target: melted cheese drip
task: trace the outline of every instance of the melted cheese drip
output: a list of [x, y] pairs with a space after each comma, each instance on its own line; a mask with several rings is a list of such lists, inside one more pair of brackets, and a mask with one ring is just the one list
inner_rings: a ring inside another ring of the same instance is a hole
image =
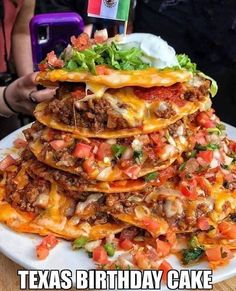
[[211, 195], [215, 201], [215, 205], [214, 210], [211, 214], [211, 217], [213, 221], [217, 222], [224, 219], [229, 213], [226, 213], [223, 209], [224, 204], [227, 202], [231, 203], [230, 204], [230, 208], [231, 210], [236, 208], [236, 191], [231, 191], [227, 190], [222, 187], [223, 182], [223, 178], [219, 173], [217, 176], [217, 182], [212, 188]]
[[[52, 81], [56, 85], [58, 85], [54, 82], [58, 81], [65, 82], [65, 81], [72, 82], [88, 82], [92, 84], [99, 84], [105, 86], [109, 88], [121, 88], [127, 86], [140, 86], [144, 87], [149, 88], [153, 86], [170, 86], [178, 82], [186, 82], [190, 80], [194, 76], [190, 72], [182, 70], [174, 70], [168, 69], [162, 70], [158, 70], [155, 68], [150, 68], [145, 70], [127, 71], [111, 70], [111, 74], [107, 75], [93, 75], [87, 72], [69, 72], [62, 69], [54, 70], [46, 72], [38, 72], [36, 79], [40, 84], [48, 84]], [[94, 85], [91, 85], [91, 88], [95, 88]]]
[[[142, 123], [146, 113], [146, 102], [136, 96], [131, 88], [124, 88], [120, 90], [119, 90], [112, 95], [108, 94], [105, 94], [106, 99], [109, 101], [113, 108], [114, 109], [127, 121], [130, 126], [134, 127], [142, 125]], [[123, 108], [119, 105], [121, 104], [124, 105]]]
[[[103, 85], [94, 83], [92, 82], [86, 82], [86, 98], [87, 96], [101, 98], [104, 94], [107, 89], [107, 87]], [[89, 90], [94, 94], [87, 95], [88, 90]]]

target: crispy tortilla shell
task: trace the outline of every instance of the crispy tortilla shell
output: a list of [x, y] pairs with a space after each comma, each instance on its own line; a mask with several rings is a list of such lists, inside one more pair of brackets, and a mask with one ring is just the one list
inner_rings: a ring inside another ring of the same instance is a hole
[[162, 70], [158, 70], [154, 68], [151, 68], [143, 70], [128, 71], [110, 70], [110, 75], [94, 75], [88, 72], [72, 72], [61, 69], [54, 70], [48, 71], [42, 71], [37, 74], [36, 80], [39, 84], [48, 86], [53, 85], [57, 86], [59, 82], [90, 82], [98, 84], [103, 85], [109, 88], [121, 88], [127, 86], [139, 86], [148, 88], [155, 86], [170, 86], [176, 83], [181, 82], [185, 82], [189, 81], [192, 77], [192, 73], [184, 70], [174, 70], [168, 69]]
[[37, 105], [34, 113], [37, 120], [41, 123], [51, 128], [63, 131], [72, 133], [75, 137], [79, 138], [83, 137], [106, 138], [123, 138], [136, 135], [150, 133], [163, 129], [176, 122], [184, 117], [192, 114], [198, 111], [198, 110], [203, 111], [208, 109], [211, 105], [211, 101], [208, 95], [203, 101], [189, 102], [184, 105], [185, 106], [180, 107], [178, 113], [177, 113], [169, 118], [147, 118], [143, 120], [143, 126], [124, 129], [120, 129], [112, 130], [107, 129], [98, 131], [91, 130], [87, 128], [77, 127], [64, 124], [54, 118], [52, 114], [47, 114], [46, 112], [49, 105], [50, 101], [43, 102]]

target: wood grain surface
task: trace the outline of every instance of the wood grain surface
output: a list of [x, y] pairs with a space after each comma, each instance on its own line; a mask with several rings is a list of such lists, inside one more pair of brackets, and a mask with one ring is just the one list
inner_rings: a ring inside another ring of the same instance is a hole
[[[17, 269], [22, 269], [20, 266], [13, 262], [2, 254], [0, 252], [0, 291], [16, 291], [20, 290], [19, 287], [19, 280], [17, 276]], [[236, 291], [236, 275], [234, 278], [225, 281], [214, 285], [213, 291]]]

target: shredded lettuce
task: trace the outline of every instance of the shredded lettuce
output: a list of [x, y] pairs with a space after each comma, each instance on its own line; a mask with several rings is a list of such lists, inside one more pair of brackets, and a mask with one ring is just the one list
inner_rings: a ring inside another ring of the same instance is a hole
[[213, 97], [217, 94], [218, 88], [218, 86], [215, 80], [210, 77], [206, 75], [202, 72], [197, 70], [197, 66], [195, 62], [194, 64], [189, 57], [185, 54], [178, 54], [177, 57], [177, 59], [179, 63], [180, 68], [183, 68], [193, 73], [197, 73], [200, 76], [211, 81], [211, 85], [209, 91], [212, 97]]
[[183, 54], [177, 54], [177, 59], [180, 67], [192, 72], [193, 73], [195, 73], [197, 71], [197, 67], [196, 63], [193, 63], [189, 57], [187, 56], [189, 55]]
[[198, 75], [202, 76], [202, 77], [211, 81], [211, 85], [209, 91], [212, 97], [213, 97], [217, 94], [218, 88], [217, 82], [213, 79], [210, 77], [206, 75], [202, 72], [199, 72]]
[[68, 61], [64, 55], [61, 55], [65, 62], [65, 69], [69, 70], [83, 70], [93, 72], [91, 73], [96, 74], [96, 65], [106, 65], [111, 68], [119, 70], [139, 70], [146, 69], [150, 65], [142, 61], [143, 53], [140, 49], [134, 47], [128, 49], [122, 50], [117, 47], [115, 43], [107, 44], [108, 43], [95, 45], [88, 49], [82, 50], [84, 51], [79, 51], [74, 48], [73, 47], [70, 59]]

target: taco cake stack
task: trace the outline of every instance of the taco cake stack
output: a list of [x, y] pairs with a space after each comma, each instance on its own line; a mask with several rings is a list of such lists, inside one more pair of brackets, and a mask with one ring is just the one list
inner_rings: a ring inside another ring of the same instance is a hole
[[[109, 40], [104, 31], [99, 31], [92, 40], [85, 34], [71, 38], [71, 43], [59, 57], [52, 51], [39, 66], [40, 70], [37, 76], [38, 84], [58, 88], [55, 98], [37, 105], [35, 112], [36, 121], [24, 133], [27, 142], [19, 141], [15, 145], [22, 147], [18, 161], [8, 155], [0, 164], [0, 220], [16, 231], [52, 235], [73, 241], [74, 248], [84, 248], [90, 253], [97, 264], [106, 268], [121, 268], [160, 269], [167, 270], [171, 267], [166, 258], [170, 253], [180, 253], [184, 264], [194, 262], [205, 256], [213, 267], [227, 263], [232, 256], [231, 250], [236, 246], [236, 167], [236, 143], [227, 138], [224, 126], [211, 108], [211, 98], [216, 94], [217, 86], [214, 80], [197, 70], [196, 65], [185, 55], [176, 55], [174, 49], [159, 37], [146, 34], [132, 34], [126, 37], [118, 36]], [[125, 250], [117, 259], [113, 259], [115, 250]]]

